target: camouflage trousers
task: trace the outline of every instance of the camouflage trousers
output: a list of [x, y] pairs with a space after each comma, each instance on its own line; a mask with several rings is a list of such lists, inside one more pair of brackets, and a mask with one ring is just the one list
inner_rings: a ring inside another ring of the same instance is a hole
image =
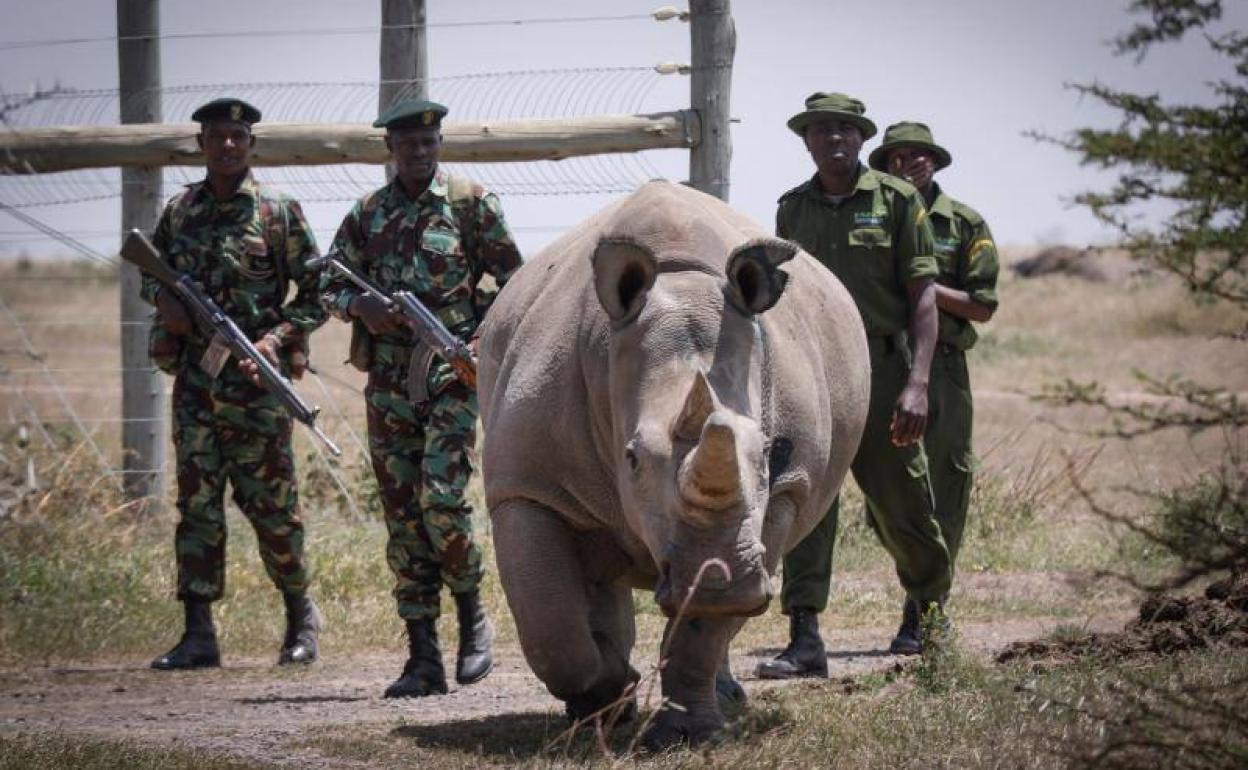
[[178, 599], [208, 601], [220, 599], [224, 588], [225, 547], [227, 532], [223, 500], [226, 483], [230, 483], [233, 499], [256, 532], [261, 558], [270, 579], [282, 592], [298, 594], [307, 591], [308, 573], [304, 558], [304, 530], [299, 514], [291, 439], [291, 420], [277, 398], [246, 380], [231, 360], [215, 381], [192, 363], [184, 364], [175, 378], [172, 404], [177, 467], [179, 521], [174, 539], [178, 569]]
[[388, 532], [387, 562], [397, 580], [393, 592], [403, 619], [436, 618], [440, 612], [440, 590], [444, 583], [454, 594], [472, 590], [479, 585], [483, 571], [481, 552], [472, 535], [471, 509], [463, 496], [473, 470], [472, 451], [478, 410], [476, 394], [456, 381], [419, 407], [410, 401], [406, 388], [406, 360], [388, 361], [387, 351], [377, 351], [379, 360], [375, 361], [366, 388], [368, 437], [371, 460], [378, 484]]

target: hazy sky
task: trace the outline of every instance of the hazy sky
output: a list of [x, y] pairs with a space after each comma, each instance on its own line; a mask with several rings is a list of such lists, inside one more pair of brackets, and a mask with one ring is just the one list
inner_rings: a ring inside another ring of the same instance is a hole
[[[880, 129], [897, 120], [916, 119], [928, 122], [955, 162], [937, 178], [950, 193], [982, 211], [1002, 243], [1100, 242], [1109, 235], [1086, 213], [1066, 204], [1070, 195], [1107, 177], [1079, 166], [1069, 154], [1022, 136], [1029, 129], [1059, 134], [1082, 125], [1113, 125], [1114, 114], [1062, 87], [1065, 82], [1093, 80], [1197, 102], [1209, 99], [1206, 82], [1227, 73], [1198, 40], [1158, 48], [1142, 63], [1112, 55], [1105, 43], [1130, 25], [1125, 0], [881, 0], [869, 1], [734, 0], [737, 37], [732, 108], [735, 118], [731, 203], [771, 229], [777, 196], [813, 173], [802, 143], [783, 125], [813, 90], [838, 90], [860, 97]], [[379, 3], [374, 0], [216, 0], [209, 2], [164, 2], [160, 13], [163, 34], [246, 31], [249, 37], [165, 39], [161, 48], [164, 85], [364, 81], [377, 78]], [[662, 2], [542, 0], [528, 2], [428, 0], [431, 77], [552, 68], [643, 66], [690, 59], [687, 24], [633, 20], [483, 25], [469, 22], [647, 14]], [[35, 85], [115, 89], [117, 82], [115, 40], [20, 48], [16, 42], [115, 35], [114, 3], [106, 0], [0, 0], [5, 26], [0, 36], [0, 91], [19, 94]], [[609, 196], [511, 196], [503, 204], [528, 253], [610, 200]], [[119, 203], [114, 201], [29, 208], [28, 213], [74, 234], [104, 253], [116, 251]], [[688, 77], [667, 77], [645, 98], [644, 111], [674, 110], [688, 105]], [[24, 226], [0, 213], [0, 253], [57, 251], [61, 248], [23, 238]], [[350, 204], [343, 202], [307, 206], [323, 247]], [[687, 177], [687, 152], [649, 152], [648, 161], [660, 174], [677, 180]], [[1225, 27], [1245, 28], [1248, 17], [1244, 0], [1228, 0]], [[337, 34], [258, 36], [263, 31], [337, 29]]]

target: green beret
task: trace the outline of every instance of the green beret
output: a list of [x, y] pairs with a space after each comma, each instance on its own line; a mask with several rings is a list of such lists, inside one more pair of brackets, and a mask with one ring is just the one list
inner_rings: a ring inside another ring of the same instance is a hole
[[260, 110], [240, 99], [234, 98], [219, 98], [202, 105], [192, 113], [191, 118], [194, 122], [205, 123], [215, 121], [229, 121], [243, 123], [249, 126], [262, 120]]
[[390, 129], [399, 128], [440, 126], [442, 118], [447, 114], [448, 110], [444, 105], [428, 100], [407, 99], [396, 102], [373, 122], [373, 127]]
[[874, 123], [864, 116], [865, 107], [862, 101], [840, 93], [817, 92], [806, 98], [804, 111], [790, 118], [787, 124], [790, 129], [799, 135], [804, 135], [805, 128], [812, 123], [824, 120], [835, 119], [843, 120], [857, 126], [862, 132], [864, 140], [876, 135], [877, 129]]
[[937, 157], [936, 170], [942, 169], [950, 165], [952, 160], [950, 153], [942, 147], [934, 143], [930, 129], [926, 124], [915, 122], [899, 122], [888, 127], [885, 132], [882, 144], [870, 153], [869, 166], [877, 170], [887, 171], [887, 156], [889, 151], [906, 146], [930, 151]]

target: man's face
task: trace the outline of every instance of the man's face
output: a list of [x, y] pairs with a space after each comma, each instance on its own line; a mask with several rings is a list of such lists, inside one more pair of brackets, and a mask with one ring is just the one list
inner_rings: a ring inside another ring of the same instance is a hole
[[858, 158], [863, 142], [862, 130], [856, 125], [841, 119], [833, 118], [812, 123], [805, 128], [804, 137], [805, 144], [820, 172], [839, 176], [843, 176], [853, 172], [857, 168]]
[[433, 176], [439, 159], [442, 142], [441, 129], [432, 125], [388, 130], [386, 137], [386, 144], [392, 156], [397, 174], [406, 184], [426, 182]]
[[208, 173], [226, 176], [235, 176], [246, 171], [255, 139], [247, 125], [243, 123], [231, 121], [214, 121], [204, 125], [196, 139], [205, 157]]
[[891, 174], [906, 180], [921, 190], [925, 190], [932, 182], [937, 163], [934, 153], [922, 148], [910, 147], [902, 147], [890, 150], [886, 157], [886, 170]]

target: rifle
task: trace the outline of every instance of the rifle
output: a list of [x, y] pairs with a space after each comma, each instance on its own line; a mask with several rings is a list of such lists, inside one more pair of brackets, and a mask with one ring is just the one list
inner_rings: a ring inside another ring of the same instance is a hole
[[470, 388], [475, 389], [477, 376], [477, 359], [468, 345], [449, 331], [438, 316], [430, 310], [409, 291], [401, 290], [388, 295], [342, 262], [338, 257], [328, 255], [320, 259], [363, 291], [383, 303], [389, 311], [397, 313], [417, 338], [449, 363], [460, 381]]
[[341, 451], [316, 424], [319, 408], [307, 405], [298, 394], [291, 383], [254, 345], [229, 316], [187, 276], [177, 272], [166, 263], [152, 243], [138, 229], [132, 229], [127, 235], [121, 250], [122, 257], [175, 293], [179, 300], [190, 309], [193, 317], [203, 334], [212, 340], [212, 347], [221, 346], [240, 360], [251, 360], [258, 367], [261, 383], [268, 391], [277, 396], [292, 417], [307, 426], [316, 437], [321, 440], [334, 456], [341, 456]]

